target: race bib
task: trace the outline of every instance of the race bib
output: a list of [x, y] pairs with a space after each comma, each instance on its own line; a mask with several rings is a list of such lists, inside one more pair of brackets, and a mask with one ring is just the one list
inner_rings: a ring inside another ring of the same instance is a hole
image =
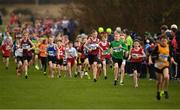
[[92, 50], [96, 50], [98, 46], [98, 44], [91, 44], [90, 47]]
[[21, 47], [24, 49], [29, 49], [30, 47], [30, 45], [25, 44]]
[[164, 66], [163, 63], [164, 62], [156, 62], [154, 66], [157, 68], [161, 68], [160, 69]]
[[54, 56], [54, 52], [52, 51], [48, 51], [48, 55], [53, 56]]
[[132, 58], [138, 58], [138, 54], [132, 54]]
[[122, 49], [118, 47], [114, 47], [113, 50], [115, 52], [121, 52], [122, 50]]
[[170, 56], [164, 54], [160, 54], [159, 56], [159, 60], [163, 62], [164, 61], [168, 61], [168, 57]]
[[108, 51], [109, 50], [103, 50], [102, 53], [102, 55], [106, 55], [109, 54]]

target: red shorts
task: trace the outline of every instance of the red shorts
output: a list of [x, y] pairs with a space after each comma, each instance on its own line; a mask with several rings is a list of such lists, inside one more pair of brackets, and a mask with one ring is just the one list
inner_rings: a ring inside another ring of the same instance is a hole
[[11, 53], [9, 52], [5, 52], [3, 55], [3, 57], [10, 57]]
[[67, 63], [71, 63], [71, 66], [72, 68], [75, 62], [75, 58], [67, 58]]
[[101, 55], [101, 60], [108, 59], [112, 58], [111, 57], [110, 55]]

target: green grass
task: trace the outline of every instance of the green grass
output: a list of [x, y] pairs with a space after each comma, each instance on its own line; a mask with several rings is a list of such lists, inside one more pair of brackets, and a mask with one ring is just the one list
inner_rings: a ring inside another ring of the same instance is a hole
[[125, 85], [121, 86], [119, 85], [115, 87], [113, 85], [113, 77], [112, 70], [109, 70], [108, 75], [108, 80], [104, 80], [102, 76], [95, 84], [92, 80], [85, 79], [73, 78], [71, 79], [67, 77], [51, 79], [46, 76], [43, 76], [41, 72], [36, 70], [32, 66], [29, 73], [29, 79], [23, 78], [25, 77], [17, 78], [15, 74], [15, 65], [12, 61], [8, 70], [6, 70], [1, 60], [0, 65], [0, 108], [14, 108], [19, 109], [32, 108], [30, 109], [37, 108], [35, 109], [42, 108], [49, 108], [47, 109], [54, 108], [144, 108], [180, 108], [180, 81], [171, 81], [170, 84], [169, 91], [170, 95], [170, 99], [166, 100], [163, 98], [158, 102], [155, 97], [156, 94], [155, 81], [150, 81], [146, 79], [140, 79], [140, 88], [132, 88], [132, 79], [126, 75]]

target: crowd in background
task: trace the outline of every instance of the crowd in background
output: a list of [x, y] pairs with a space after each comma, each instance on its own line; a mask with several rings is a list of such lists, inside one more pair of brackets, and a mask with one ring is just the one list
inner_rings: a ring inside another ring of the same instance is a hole
[[[65, 45], [72, 41], [74, 36], [76, 39], [75, 41], [81, 41], [84, 39], [89, 37], [89, 33], [79, 32], [79, 34], [74, 34], [77, 33], [77, 28], [78, 24], [75, 20], [71, 19], [67, 19], [67, 17], [63, 17], [62, 19], [53, 19], [46, 17], [48, 18], [40, 19], [31, 19], [31, 22], [24, 22], [20, 21], [16, 15], [12, 14], [8, 23], [9, 24], [5, 24], [5, 32], [1, 27], [0, 32], [0, 37], [1, 49], [2, 51], [4, 47], [4, 43], [7, 42], [10, 44], [8, 48], [12, 49], [11, 53], [7, 53], [8, 55], [6, 56], [14, 56], [15, 54], [15, 47], [17, 39], [21, 39], [26, 32], [28, 33], [29, 37], [30, 40], [36, 44], [37, 39], [42, 41], [46, 38], [50, 38], [51, 36], [54, 40], [55, 38], [54, 42], [61, 40], [61, 43]], [[122, 33], [125, 37], [125, 43], [127, 44], [128, 50], [129, 52], [133, 45], [133, 40], [138, 39], [139, 39], [141, 45], [146, 55], [142, 62], [141, 77], [147, 77], [150, 79], [155, 79], [155, 74], [154, 65], [152, 64], [148, 64], [148, 56], [151, 51], [153, 51], [153, 49], [158, 41], [158, 37], [163, 34], [167, 35], [171, 51], [173, 51], [173, 55], [175, 62], [176, 63], [171, 63], [170, 68], [170, 74], [172, 79], [175, 79], [180, 78], [180, 69], [178, 65], [180, 62], [180, 33], [176, 24], [170, 25], [172, 26], [162, 25], [160, 28], [159, 33], [155, 33], [153, 36], [151, 33], [147, 32], [144, 33], [144, 36], [140, 36], [135, 32], [131, 31], [127, 29], [121, 29], [121, 27], [117, 27], [116, 29], [106, 28], [100, 27], [97, 29], [98, 33], [98, 38], [102, 34], [106, 34], [108, 42], [112, 42], [114, 39], [114, 32], [117, 32]], [[126, 60], [125, 73], [131, 74], [132, 72], [129, 68], [133, 65], [127, 60]], [[2, 18], [1, 20], [0, 24], [2, 24]], [[6, 68], [8, 68], [7, 65]]]

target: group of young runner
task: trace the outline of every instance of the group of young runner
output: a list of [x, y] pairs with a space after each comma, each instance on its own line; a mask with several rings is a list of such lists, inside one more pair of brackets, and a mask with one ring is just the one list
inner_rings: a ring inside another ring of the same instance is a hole
[[[79, 77], [81, 78], [86, 77], [90, 80], [92, 76], [94, 82], [96, 82], [101, 74], [103, 73], [105, 81], [108, 77], [108, 72], [109, 67], [107, 65], [113, 66], [114, 78], [114, 85], [116, 86], [119, 80], [120, 85], [124, 85], [125, 67], [127, 61], [131, 61], [131, 68], [133, 72], [133, 85], [135, 88], [139, 87], [138, 81], [141, 72], [141, 64], [144, 58], [148, 58], [148, 63], [150, 64], [154, 63], [156, 72], [157, 84], [157, 97], [158, 101], [164, 93], [166, 99], [168, 96], [169, 70], [170, 61], [174, 63], [171, 50], [169, 48], [168, 38], [166, 34], [159, 35], [155, 46], [151, 47], [152, 51], [148, 53], [148, 57], [141, 43], [140, 39], [134, 39], [133, 41], [126, 29], [123, 31], [118, 27], [114, 32], [108, 27], [105, 32], [101, 26], [97, 31], [93, 29], [88, 35], [84, 34], [79, 34], [74, 42], [70, 41], [67, 35], [59, 34], [56, 36], [52, 35], [40, 36], [35, 32], [31, 33], [26, 29], [23, 30], [12, 39], [9, 31], [6, 31], [5, 35], [2, 42], [1, 49], [4, 61], [6, 65], [6, 69], [8, 69], [9, 63], [9, 58], [12, 54], [14, 56], [16, 64], [16, 73], [18, 77], [24, 75], [26, 79], [28, 79], [29, 67], [33, 65], [38, 70], [42, 70], [44, 75], [48, 74], [50, 78], [58, 77], [59, 78], [63, 75], [70, 77]], [[154, 62], [152, 60], [152, 55], [156, 57]], [[92, 75], [90, 74], [92, 70]]]

